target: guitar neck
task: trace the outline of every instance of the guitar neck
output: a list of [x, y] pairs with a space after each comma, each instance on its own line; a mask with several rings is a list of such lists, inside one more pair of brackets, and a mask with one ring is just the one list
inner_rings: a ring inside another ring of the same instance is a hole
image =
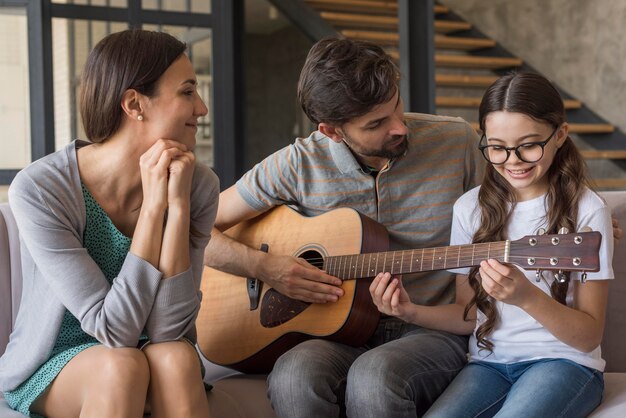
[[477, 266], [482, 261], [490, 258], [503, 262], [508, 262], [510, 249], [510, 241], [494, 242], [419, 249], [382, 252], [350, 255], [325, 257], [323, 269], [329, 274], [344, 280], [373, 277], [380, 272], [389, 272], [393, 274], [403, 274]]

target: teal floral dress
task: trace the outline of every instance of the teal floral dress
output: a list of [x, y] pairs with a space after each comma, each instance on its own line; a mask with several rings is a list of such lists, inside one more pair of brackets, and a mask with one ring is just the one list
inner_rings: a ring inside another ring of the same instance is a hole
[[[36, 414], [30, 414], [30, 406], [46, 389], [69, 361], [82, 351], [100, 343], [93, 337], [87, 334], [82, 330], [79, 322], [70, 312], [66, 310], [55, 345], [48, 360], [24, 382], [14, 390], [3, 394], [11, 408], [31, 417], [40, 417]], [[115, 226], [83, 184], [82, 188], [86, 209], [86, 225], [84, 233], [84, 245], [90, 255], [99, 266], [110, 284], [119, 273], [130, 247], [131, 239], [122, 234]]]

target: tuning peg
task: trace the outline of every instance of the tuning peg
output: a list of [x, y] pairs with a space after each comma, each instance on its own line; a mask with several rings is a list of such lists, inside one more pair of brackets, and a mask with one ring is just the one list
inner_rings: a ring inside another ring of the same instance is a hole
[[535, 281], [538, 283], [541, 281], [541, 276], [542, 272], [541, 270], [537, 270], [536, 273]]
[[567, 281], [567, 277], [563, 272], [562, 270], [559, 270], [557, 274], [556, 272], [554, 275], [555, 280], [557, 280], [560, 284], [564, 283]]
[[544, 235], [546, 232], [545, 228], [539, 228], [537, 231], [536, 235]]
[[587, 274], [586, 272], [582, 272], [581, 279], [581, 283], [585, 283], [587, 280]]
[[565, 227], [561, 227], [558, 232], [558, 234], [567, 234], [569, 233], [569, 229]]
[[592, 228], [588, 226], [585, 226], [581, 228], [579, 232], [591, 232], [592, 230]]

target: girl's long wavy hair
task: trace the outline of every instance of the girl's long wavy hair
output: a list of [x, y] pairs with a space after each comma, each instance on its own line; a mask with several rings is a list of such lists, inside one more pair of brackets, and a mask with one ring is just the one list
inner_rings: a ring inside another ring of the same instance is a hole
[[[537, 121], [546, 123], [556, 128], [565, 122], [565, 112], [562, 98], [554, 86], [545, 77], [532, 73], [512, 73], [500, 78], [492, 84], [484, 94], [479, 109], [479, 117], [480, 129], [485, 132], [485, 119], [491, 112], [501, 111], [521, 113]], [[586, 164], [569, 135], [557, 153], [546, 175], [549, 183], [546, 199], [547, 210], [546, 219], [547, 226], [546, 233], [557, 233], [559, 228], [564, 227], [572, 232], [576, 230], [579, 200], [589, 184]], [[516, 204], [516, 198], [513, 187], [494, 169], [493, 165], [488, 164], [478, 197], [481, 214], [481, 223], [473, 238], [473, 243], [479, 243], [505, 240], [505, 230], [512, 211]], [[494, 346], [488, 338], [500, 319], [494, 302], [483, 289], [478, 276], [478, 267], [473, 267], [469, 275], [469, 283], [474, 291], [474, 297], [465, 308], [465, 319], [474, 305], [485, 315], [486, 320], [475, 330], [479, 348], [492, 351]], [[550, 288], [551, 296], [564, 305], [569, 285], [569, 273], [564, 284], [554, 280]]]

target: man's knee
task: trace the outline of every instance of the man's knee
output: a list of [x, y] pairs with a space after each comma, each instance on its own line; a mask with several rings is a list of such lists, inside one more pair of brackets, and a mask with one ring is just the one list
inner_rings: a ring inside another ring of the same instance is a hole
[[327, 341], [314, 339], [303, 342], [281, 355], [274, 365], [273, 369], [268, 378], [268, 384], [271, 391], [280, 388], [281, 391], [290, 391], [301, 386], [298, 382], [315, 382], [318, 375], [323, 374], [323, 370], [328, 366], [329, 359], [327, 354], [331, 343]]

